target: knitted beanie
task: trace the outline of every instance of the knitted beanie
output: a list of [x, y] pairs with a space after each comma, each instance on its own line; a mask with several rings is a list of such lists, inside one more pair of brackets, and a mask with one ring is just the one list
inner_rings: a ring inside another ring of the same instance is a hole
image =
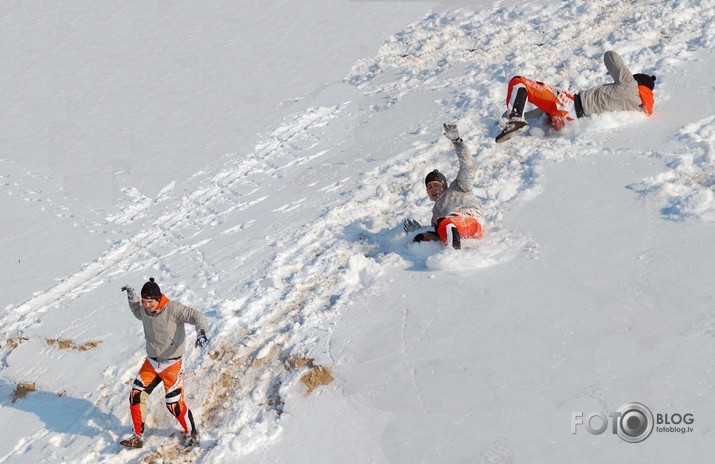
[[648, 88], [652, 91], [655, 85], [656, 78], [655, 74], [650, 76], [645, 74], [634, 74], [633, 77], [637, 81], [638, 85], [642, 85]]
[[427, 186], [430, 182], [434, 181], [438, 181], [443, 184], [446, 189], [448, 186], [446, 177], [436, 169], [435, 169], [426, 176], [425, 181], [425, 185]]
[[141, 290], [141, 295], [142, 299], [152, 299], [161, 300], [162, 294], [159, 286], [155, 283], [154, 278], [150, 278], [148, 282], [145, 283]]

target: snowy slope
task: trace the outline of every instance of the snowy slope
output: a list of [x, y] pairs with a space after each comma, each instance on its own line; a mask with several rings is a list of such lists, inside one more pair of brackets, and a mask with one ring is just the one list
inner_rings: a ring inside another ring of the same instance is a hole
[[[242, 24], [244, 37], [292, 38], [289, 49], [275, 51], [286, 86], [274, 85], [269, 72], [245, 81], [256, 87], [218, 90], [225, 77], [199, 86], [211, 95], [186, 106], [153, 108], [136, 95], [106, 102], [107, 113], [56, 137], [97, 146], [116, 117], [129, 125], [136, 104], [151, 123], [141, 137], [161, 134], [163, 148], [128, 150], [133, 158], [113, 169], [114, 201], [88, 200], [104, 170], [102, 150], [76, 149], [103, 162], [81, 164], [89, 186], [69, 189], [38, 158], [36, 132], [29, 131], [0, 159], [5, 191], [2, 207], [17, 219], [4, 226], [1, 406], [4, 462], [142, 462], [165, 458], [165, 462], [535, 462], [707, 462], [712, 454], [712, 318], [709, 286], [715, 249], [710, 243], [714, 207], [711, 186], [715, 115], [703, 102], [715, 93], [712, 83], [715, 4], [711, 1], [629, 2], [607, 0], [431, 9], [428, 4], [331, 3], [301, 22], [301, 8], [259, 10]], [[210, 350], [188, 350], [188, 403], [200, 418], [204, 447], [173, 457], [176, 426], [157, 393], [151, 397], [146, 451], [120, 450], [116, 441], [130, 432], [127, 394], [143, 356], [141, 327], [127, 311], [121, 285], [139, 286], [152, 275], [168, 295], [205, 312], [212, 324]], [[606, 81], [602, 52], [617, 49], [633, 71], [657, 73], [656, 115], [612, 114], [576, 122], [559, 135], [537, 128], [503, 147], [493, 143], [508, 77], [523, 73], [575, 90]], [[431, 169], [456, 172], [450, 145], [441, 135], [441, 122], [457, 121], [480, 169], [475, 185], [488, 226], [485, 240], [460, 252], [407, 241], [399, 225], [403, 217], [430, 218], [422, 178]], [[158, 21], [128, 22], [138, 12], [119, 9], [109, 18], [125, 38], [123, 25], [159, 35], [166, 47], [152, 48], [131, 69], [138, 74], [164, 53], [204, 60], [198, 68], [212, 76], [262, 69], [261, 48], [247, 46], [245, 61], [224, 60], [240, 41], [228, 41], [232, 8], [213, 13], [148, 11]], [[570, 434], [571, 411], [610, 411], [629, 401], [641, 401], [657, 411], [695, 414], [695, 431], [688, 434], [657, 433], [641, 444], [629, 444], [613, 435]], [[296, 362], [304, 357], [332, 371], [333, 381], [308, 395], [301, 379], [311, 368]], [[99, 34], [102, 12], [82, 11], [76, 24], [55, 12], [49, 17], [90, 37]], [[90, 94], [102, 93], [106, 83], [91, 66], [109, 66], [91, 54], [66, 56], [84, 64]], [[14, 98], [16, 130], [40, 104]], [[279, 27], [265, 35], [266, 14], [279, 24], [306, 24], [307, 29], [286, 37]], [[197, 24], [197, 36], [172, 50], [178, 29]], [[351, 37], [382, 36], [372, 47], [349, 47]], [[33, 383], [36, 390], [12, 402], [19, 383]], [[194, 88], [181, 72], [174, 79], [176, 91]], [[82, 137], [72, 132], [85, 124], [99, 129]], [[331, 47], [354, 57], [330, 60]], [[365, 21], [345, 21], [347, 11]], [[27, 20], [31, 12], [11, 10]]]

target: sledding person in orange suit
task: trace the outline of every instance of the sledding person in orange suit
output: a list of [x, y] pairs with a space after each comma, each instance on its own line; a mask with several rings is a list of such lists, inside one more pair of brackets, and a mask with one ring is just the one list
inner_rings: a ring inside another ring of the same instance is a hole
[[185, 351], [185, 324], [195, 325], [197, 332], [196, 346], [205, 347], [209, 343], [206, 334], [208, 329], [206, 317], [201, 313], [176, 301], [170, 301], [161, 291], [152, 277], [141, 289], [141, 302], [131, 287], [126, 286], [121, 289], [127, 292], [130, 310], [136, 318], [142, 321], [146, 343], [147, 356], [133, 384], [129, 399], [134, 432], [133, 436], [120, 442], [125, 447], [142, 448], [147, 397], [160, 383], [164, 383], [166, 406], [172, 415], [177, 419], [183, 429], [186, 446], [198, 446], [199, 438], [193, 415], [186, 405], [184, 399], [184, 371], [182, 357]]
[[[438, 240], [457, 249], [461, 248], [461, 238], [473, 238], [480, 239], [483, 235], [483, 229], [476, 199], [473, 194], [472, 187], [476, 172], [476, 167], [473, 158], [466, 145], [460, 137], [457, 126], [453, 124], [444, 124], [444, 134], [452, 143], [455, 149], [459, 163], [459, 171], [454, 181], [449, 186], [445, 176], [436, 169], [426, 175], [425, 184], [428, 197], [434, 202], [431, 221], [434, 231], [423, 232], [416, 235], [412, 240], [417, 242]], [[402, 226], [407, 233], [416, 231], [422, 227], [416, 220], [407, 218]]]
[[502, 118], [505, 123], [503, 130], [496, 139], [497, 143], [505, 142], [528, 127], [524, 112], [527, 101], [538, 108], [549, 116], [552, 127], [556, 130], [562, 129], [567, 121], [600, 113], [618, 111], [641, 111], [650, 116], [653, 112], [654, 98], [653, 93], [656, 77], [643, 74], [632, 74], [618, 54], [613, 51], [607, 51], [603, 57], [606, 67], [615, 82], [597, 86], [574, 94], [550, 85], [519, 76], [512, 78], [509, 83], [506, 100], [507, 109]]

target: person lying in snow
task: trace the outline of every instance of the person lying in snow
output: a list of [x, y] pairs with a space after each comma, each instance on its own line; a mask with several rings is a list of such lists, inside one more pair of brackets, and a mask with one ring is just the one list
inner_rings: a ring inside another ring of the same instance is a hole
[[528, 127], [524, 112], [527, 100], [550, 117], [552, 127], [556, 130], [562, 129], [566, 121], [601, 113], [616, 111], [642, 111], [650, 116], [653, 112], [654, 98], [653, 93], [656, 77], [643, 74], [632, 74], [615, 51], [607, 51], [603, 58], [609, 74], [613, 77], [614, 82], [597, 86], [574, 94], [550, 85], [520, 76], [513, 77], [509, 82], [506, 100], [507, 110], [502, 117], [505, 127], [496, 138], [497, 143], [505, 142]]
[[[441, 240], [445, 245], [450, 245], [456, 249], [461, 249], [461, 238], [473, 238], [480, 239], [483, 235], [483, 226], [479, 223], [480, 217], [477, 208], [477, 201], [472, 192], [472, 186], [476, 172], [476, 168], [473, 158], [466, 145], [460, 137], [457, 126], [453, 124], [444, 124], [444, 134], [452, 143], [455, 149], [459, 163], [459, 170], [456, 178], [449, 186], [445, 176], [436, 169], [427, 174], [425, 181], [426, 191], [430, 200], [434, 202], [431, 221], [434, 231], [419, 233], [412, 240], [417, 242]], [[404, 222], [403, 226], [406, 233], [415, 231], [423, 227], [416, 221], [408, 217]]]
[[132, 287], [126, 285], [121, 289], [127, 292], [129, 307], [133, 315], [143, 323], [147, 356], [133, 384], [129, 399], [134, 432], [133, 436], [120, 442], [124, 447], [141, 448], [143, 444], [143, 438], [147, 398], [160, 383], [164, 384], [166, 406], [172, 415], [176, 417], [183, 429], [186, 446], [199, 446], [199, 438], [193, 415], [184, 402], [184, 370], [182, 359], [185, 349], [185, 324], [195, 325], [197, 332], [196, 346], [204, 347], [209, 343], [206, 334], [208, 329], [206, 317], [201, 313], [176, 301], [170, 301], [162, 292], [152, 277], [141, 289], [141, 300], [136, 296]]

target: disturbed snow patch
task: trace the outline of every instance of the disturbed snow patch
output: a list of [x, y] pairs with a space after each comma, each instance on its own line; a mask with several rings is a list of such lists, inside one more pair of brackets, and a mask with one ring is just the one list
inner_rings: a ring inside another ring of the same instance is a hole
[[662, 205], [661, 212], [666, 218], [673, 220], [697, 219], [710, 222], [715, 221], [715, 199], [713, 193], [715, 182], [715, 166], [712, 162], [715, 158], [715, 115], [684, 127], [677, 137], [689, 150], [684, 153], [664, 155], [669, 170], [655, 176], [649, 177], [629, 187], [645, 197]]

